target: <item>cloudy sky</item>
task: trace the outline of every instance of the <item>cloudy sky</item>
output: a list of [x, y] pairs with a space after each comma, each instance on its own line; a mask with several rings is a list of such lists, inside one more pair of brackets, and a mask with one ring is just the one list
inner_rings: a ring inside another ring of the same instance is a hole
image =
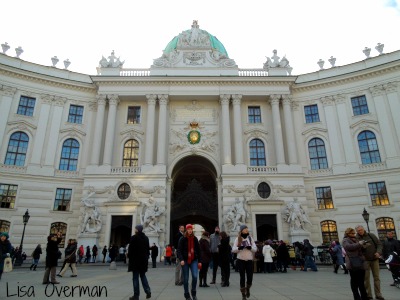
[[217, 37], [224, 45], [230, 57], [234, 59], [240, 68], [262, 68], [267, 56], [272, 57], [272, 51], [276, 48], [280, 57], [286, 56], [293, 68], [292, 75], [296, 75], [318, 71], [317, 60], [322, 59], [326, 61], [325, 68], [329, 67], [328, 59], [332, 56], [336, 58], [336, 65], [339, 66], [366, 59], [362, 51], [366, 47], [372, 48], [371, 56], [377, 56], [375, 46], [379, 43], [385, 44], [384, 53], [400, 50], [399, 30], [400, 26], [400, 0], [338, 0], [334, 1], [320, 0], [249, 0], [245, 1], [233, 0], [201, 0], [197, 1], [179, 0], [116, 0], [112, 1], [96, 0], [1, 0], [0, 44], [7, 42], [11, 46], [6, 55], [15, 56], [15, 48], [21, 46], [24, 51], [20, 58], [24, 60], [44, 65], [51, 65], [51, 57], [56, 56], [61, 60], [56, 67], [63, 68], [62, 61], [68, 58], [71, 62], [69, 70], [81, 73], [96, 74], [96, 69], [102, 56], [108, 57], [112, 50], [125, 61], [124, 68], [149, 68], [155, 58], [160, 57], [164, 48], [170, 40], [184, 30], [190, 29], [193, 20], [198, 20], [200, 28]]

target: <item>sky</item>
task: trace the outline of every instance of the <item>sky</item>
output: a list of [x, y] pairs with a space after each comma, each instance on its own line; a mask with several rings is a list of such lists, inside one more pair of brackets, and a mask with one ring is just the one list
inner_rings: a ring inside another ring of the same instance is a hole
[[197, 1], [179, 0], [115, 0], [111, 1], [97, 0], [1, 0], [0, 44], [7, 42], [11, 47], [6, 54], [15, 57], [15, 48], [21, 46], [24, 51], [19, 58], [23, 60], [51, 67], [51, 57], [57, 56], [60, 60], [56, 67], [64, 68], [63, 61], [68, 58], [71, 63], [68, 69], [74, 72], [96, 75], [101, 56], [108, 57], [114, 49], [116, 56], [125, 61], [124, 68], [149, 68], [155, 59], [162, 55], [162, 51], [171, 39], [183, 31], [190, 29], [194, 19], [198, 21], [200, 28], [217, 37], [224, 45], [230, 58], [234, 59], [239, 68], [262, 68], [266, 58], [273, 55], [272, 51], [276, 49], [280, 57], [286, 56], [293, 68], [292, 75], [296, 75], [314, 72], [319, 70], [317, 63], [319, 59], [325, 60], [325, 69], [330, 67], [328, 60], [331, 56], [336, 57], [336, 66], [345, 65], [366, 59], [362, 51], [366, 47], [371, 48], [371, 57], [379, 55], [375, 48], [378, 43], [384, 44], [384, 53], [400, 50], [400, 0], [274, 0], [201, 0]]

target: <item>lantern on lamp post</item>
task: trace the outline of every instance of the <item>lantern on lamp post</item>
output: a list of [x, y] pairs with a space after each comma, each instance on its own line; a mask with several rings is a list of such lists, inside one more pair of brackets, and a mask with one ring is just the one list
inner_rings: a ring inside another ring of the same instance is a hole
[[362, 214], [362, 216], [366, 223], [368, 232], [370, 232], [369, 225], [369, 214], [366, 210], [365, 207]]

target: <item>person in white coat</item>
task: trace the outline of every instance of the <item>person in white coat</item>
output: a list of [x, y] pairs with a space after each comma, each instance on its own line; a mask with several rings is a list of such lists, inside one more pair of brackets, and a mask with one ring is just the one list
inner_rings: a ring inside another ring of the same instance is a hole
[[264, 273], [272, 273], [273, 257], [277, 256], [275, 251], [270, 245], [268, 242], [265, 242], [265, 244], [262, 250], [262, 251], [264, 258]]

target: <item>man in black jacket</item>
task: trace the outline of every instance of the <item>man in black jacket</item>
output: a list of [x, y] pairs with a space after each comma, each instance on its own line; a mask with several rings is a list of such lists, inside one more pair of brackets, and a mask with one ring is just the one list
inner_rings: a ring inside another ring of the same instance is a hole
[[[394, 234], [392, 231], [388, 231], [390, 232], [387, 232], [387, 237], [384, 242], [383, 245], [383, 249], [382, 254], [384, 259], [386, 260], [393, 251], [400, 255], [400, 241], [399, 241], [394, 238]], [[392, 276], [394, 280], [396, 277], [393, 273]], [[394, 281], [391, 285], [391, 286], [395, 286], [395, 285]]]
[[156, 262], [158, 255], [158, 248], [154, 242], [151, 248], [150, 246], [151, 253], [152, 263], [152, 267], [155, 268], [156, 268]]
[[[183, 276], [182, 267], [180, 263], [179, 257], [176, 257], [176, 261], [175, 278], [175, 285], [182, 285], [183, 283]], [[174, 243], [174, 247], [175, 251], [177, 251], [180, 238], [183, 237], [184, 233], [185, 226], [183, 225], [179, 225], [179, 231], [175, 236]]]
[[146, 299], [151, 298], [151, 291], [146, 275], [148, 269], [149, 249], [149, 240], [147, 236], [143, 233], [143, 226], [138, 224], [135, 228], [135, 235], [132, 236], [129, 244], [129, 248], [128, 253], [129, 261], [128, 272], [132, 272], [133, 280], [133, 287], [134, 293], [133, 297], [130, 297], [129, 300], [139, 300], [140, 291], [139, 284], [139, 275], [141, 280], [142, 286], [146, 294]]

